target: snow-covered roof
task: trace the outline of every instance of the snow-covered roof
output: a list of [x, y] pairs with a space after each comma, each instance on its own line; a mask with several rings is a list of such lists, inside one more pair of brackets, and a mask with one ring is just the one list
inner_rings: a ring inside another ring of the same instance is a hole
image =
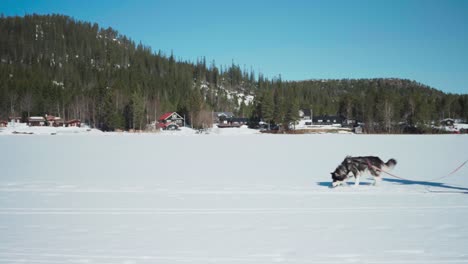
[[232, 117], [235, 115], [231, 112], [214, 112], [214, 115], [218, 117], [224, 116], [230, 118], [228, 117]]
[[59, 121], [63, 119], [61, 117], [57, 117], [52, 115], [46, 115], [46, 120], [49, 121]]
[[75, 123], [81, 123], [81, 121], [77, 119], [71, 119], [73, 120], [68, 120], [67, 122], [68, 124]]
[[45, 118], [40, 116], [32, 116], [27, 119], [30, 121], [45, 121]]
[[158, 121], [162, 121], [170, 118], [171, 116], [172, 118], [173, 119], [183, 119], [183, 117], [181, 117], [178, 113], [174, 112], [168, 112], [164, 114], [158, 118]]

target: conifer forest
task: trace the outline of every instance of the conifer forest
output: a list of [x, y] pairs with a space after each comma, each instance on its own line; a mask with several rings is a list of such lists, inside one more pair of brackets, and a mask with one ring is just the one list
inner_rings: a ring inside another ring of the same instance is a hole
[[[249, 118], [253, 121], [263, 120], [272, 124], [287, 124], [298, 119], [298, 109], [311, 109], [314, 115], [341, 115], [365, 123], [368, 132], [400, 132], [401, 124], [424, 128], [445, 118], [468, 120], [468, 94], [448, 94], [413, 80], [394, 78], [356, 79], [287, 81], [278, 76], [265, 76], [261, 73], [235, 63], [228, 65], [217, 65], [215, 61], [208, 61], [202, 56], [195, 61], [188, 61], [160, 51], [156, 51], [142, 43], [137, 43], [112, 28], [101, 28], [98, 24], [81, 21], [62, 15], [26, 15], [22, 17], [6, 17], [1, 15], [0, 23], [0, 119], [4, 120], [11, 116], [27, 117], [46, 114], [81, 120], [89, 125], [103, 130], [126, 129], [143, 129], [165, 112], [175, 111], [186, 117], [187, 121], [195, 127], [203, 126], [206, 113], [226, 111], [233, 112], [236, 116]], [[253, 101], [244, 100], [249, 96], [254, 97]]]

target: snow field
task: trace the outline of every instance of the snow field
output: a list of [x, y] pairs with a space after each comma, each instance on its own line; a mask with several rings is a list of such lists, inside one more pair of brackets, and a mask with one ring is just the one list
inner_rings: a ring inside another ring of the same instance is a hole
[[[446, 175], [467, 159], [468, 139], [466, 135], [410, 136], [366, 135], [274, 135], [252, 134], [239, 130], [224, 130], [209, 134], [187, 134], [176, 136], [169, 134], [124, 136], [120, 134], [99, 134], [60, 136], [0, 136], [0, 164], [2, 171], [0, 178], [0, 263], [348, 263], [468, 263], [468, 167], [461, 168], [456, 174], [435, 183], [428, 183], [423, 180]], [[361, 185], [330, 189], [330, 174], [346, 155], [377, 155], [385, 161], [394, 157], [399, 163], [391, 173], [416, 181], [406, 181], [385, 176], [381, 186], [370, 186], [372, 179], [362, 178]]]

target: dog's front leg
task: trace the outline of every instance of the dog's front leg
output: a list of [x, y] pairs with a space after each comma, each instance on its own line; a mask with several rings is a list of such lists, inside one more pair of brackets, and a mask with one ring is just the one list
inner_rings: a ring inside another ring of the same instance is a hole
[[338, 187], [338, 186], [346, 184], [344, 181], [336, 181], [332, 183], [332, 188]]
[[355, 184], [353, 185], [358, 186], [360, 183], [360, 175], [359, 174], [355, 176]]
[[360, 175], [359, 171], [358, 171], [354, 169], [353, 168], [352, 173], [355, 179], [355, 184], [353, 185], [358, 186], [360, 182]]

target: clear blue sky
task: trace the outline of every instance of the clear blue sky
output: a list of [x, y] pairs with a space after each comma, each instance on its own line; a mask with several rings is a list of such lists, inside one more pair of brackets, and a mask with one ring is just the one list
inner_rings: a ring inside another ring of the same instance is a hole
[[60, 13], [85, 21], [96, 22], [103, 27], [110, 26], [138, 42], [169, 54], [172, 49], [177, 58], [194, 61], [204, 55], [208, 61], [215, 60], [217, 65], [228, 65], [233, 61], [242, 67], [251, 68], [270, 77], [281, 75], [284, 80], [297, 80], [331, 78], [362, 78], [389, 77], [408, 78], [447, 92], [458, 93], [468, 93], [468, 1], [408, 1], [380, 0], [358, 1], [345, 0], [337, 1], [310, 1], [240, 0], [234, 1], [212, 0], [169, 0], [165, 1], [151, 0], [144, 1], [134, 0], [1, 0], [0, 12], [7, 16], [35, 13], [42, 14]]

